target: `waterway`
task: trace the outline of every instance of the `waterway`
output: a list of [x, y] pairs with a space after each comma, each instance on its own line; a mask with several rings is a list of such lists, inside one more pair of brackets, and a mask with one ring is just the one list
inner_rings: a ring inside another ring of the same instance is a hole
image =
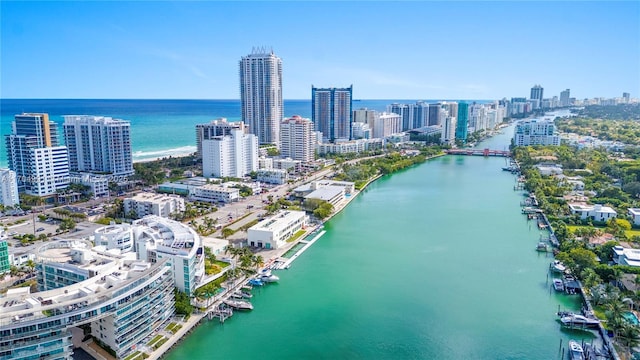
[[[255, 309], [250, 313], [237, 313], [223, 325], [213, 321], [204, 323], [167, 355], [167, 359], [305, 359], [328, 358], [371, 359], [560, 359], [560, 340], [565, 346], [570, 338], [581, 340], [585, 334], [560, 330], [555, 314], [559, 307], [574, 310], [580, 307], [579, 297], [552, 293], [547, 275], [551, 258], [534, 250], [541, 233], [519, 213], [522, 193], [513, 190], [514, 176], [502, 171], [506, 159], [463, 156], [445, 156], [383, 178], [371, 185], [343, 211], [325, 225], [326, 234], [292, 264], [291, 269], [278, 272], [281, 282], [257, 290], [252, 300]], [[506, 132], [478, 145], [502, 150], [507, 146], [513, 129], [509, 127]]]

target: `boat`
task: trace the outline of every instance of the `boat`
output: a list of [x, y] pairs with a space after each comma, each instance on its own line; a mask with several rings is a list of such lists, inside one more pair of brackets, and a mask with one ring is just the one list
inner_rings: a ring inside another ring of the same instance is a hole
[[238, 310], [253, 310], [253, 305], [250, 303], [245, 301], [237, 300], [225, 300], [224, 303], [229, 306]]
[[576, 314], [569, 314], [569, 315], [561, 317], [560, 321], [564, 326], [581, 328], [596, 327], [600, 325], [600, 320], [588, 318], [582, 315]]
[[553, 282], [553, 286], [555, 290], [560, 292], [564, 291], [564, 285], [562, 280], [560, 279], [554, 279]]
[[548, 252], [550, 251], [549, 247], [546, 243], [542, 242], [539, 242], [536, 248], [536, 251], [543, 252]]
[[554, 260], [551, 264], [550, 262], [550, 270], [554, 272], [560, 273], [564, 273], [566, 271], [566, 267], [559, 261], [558, 260]]
[[279, 281], [279, 277], [275, 275], [272, 274], [270, 270], [266, 269], [260, 272], [260, 279], [261, 281], [266, 283], [271, 282], [275, 282]]
[[261, 286], [265, 284], [260, 280], [251, 278], [248, 283], [253, 286]]
[[577, 342], [573, 340], [569, 340], [569, 358], [572, 360], [585, 360], [584, 353], [582, 346]]

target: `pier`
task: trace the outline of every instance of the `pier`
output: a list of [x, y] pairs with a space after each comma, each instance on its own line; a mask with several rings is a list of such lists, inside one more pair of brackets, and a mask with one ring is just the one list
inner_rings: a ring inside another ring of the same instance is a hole
[[309, 241], [303, 240], [300, 241], [300, 243], [305, 243], [305, 245], [288, 259], [284, 261], [280, 267], [282, 269], [287, 269], [289, 268], [291, 263], [300, 255], [316, 242], [319, 238], [323, 236], [326, 232], [325, 230], [322, 230], [310, 240]]
[[510, 151], [495, 150], [486, 148], [484, 149], [453, 149], [445, 150], [446, 153], [450, 155], [464, 155], [468, 156], [501, 157], [511, 157]]

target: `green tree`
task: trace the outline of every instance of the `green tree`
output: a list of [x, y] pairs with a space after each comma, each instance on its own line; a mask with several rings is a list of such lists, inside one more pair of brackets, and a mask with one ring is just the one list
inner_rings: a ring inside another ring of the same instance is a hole
[[583, 271], [588, 268], [594, 268], [598, 264], [596, 258], [596, 254], [589, 250], [582, 248], [574, 248], [567, 252], [561, 252], [555, 257], [561, 261], [570, 268], [573, 274], [582, 274]]
[[186, 293], [182, 292], [176, 288], [174, 289], [175, 301], [175, 310], [177, 314], [185, 315], [190, 316], [193, 310], [193, 306], [191, 305], [190, 300]]

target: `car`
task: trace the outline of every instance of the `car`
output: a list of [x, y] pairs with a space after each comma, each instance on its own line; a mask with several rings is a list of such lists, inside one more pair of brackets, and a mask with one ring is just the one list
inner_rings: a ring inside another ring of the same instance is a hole
[[37, 229], [36, 232], [40, 232], [45, 230], [45, 229], [41, 227]]

